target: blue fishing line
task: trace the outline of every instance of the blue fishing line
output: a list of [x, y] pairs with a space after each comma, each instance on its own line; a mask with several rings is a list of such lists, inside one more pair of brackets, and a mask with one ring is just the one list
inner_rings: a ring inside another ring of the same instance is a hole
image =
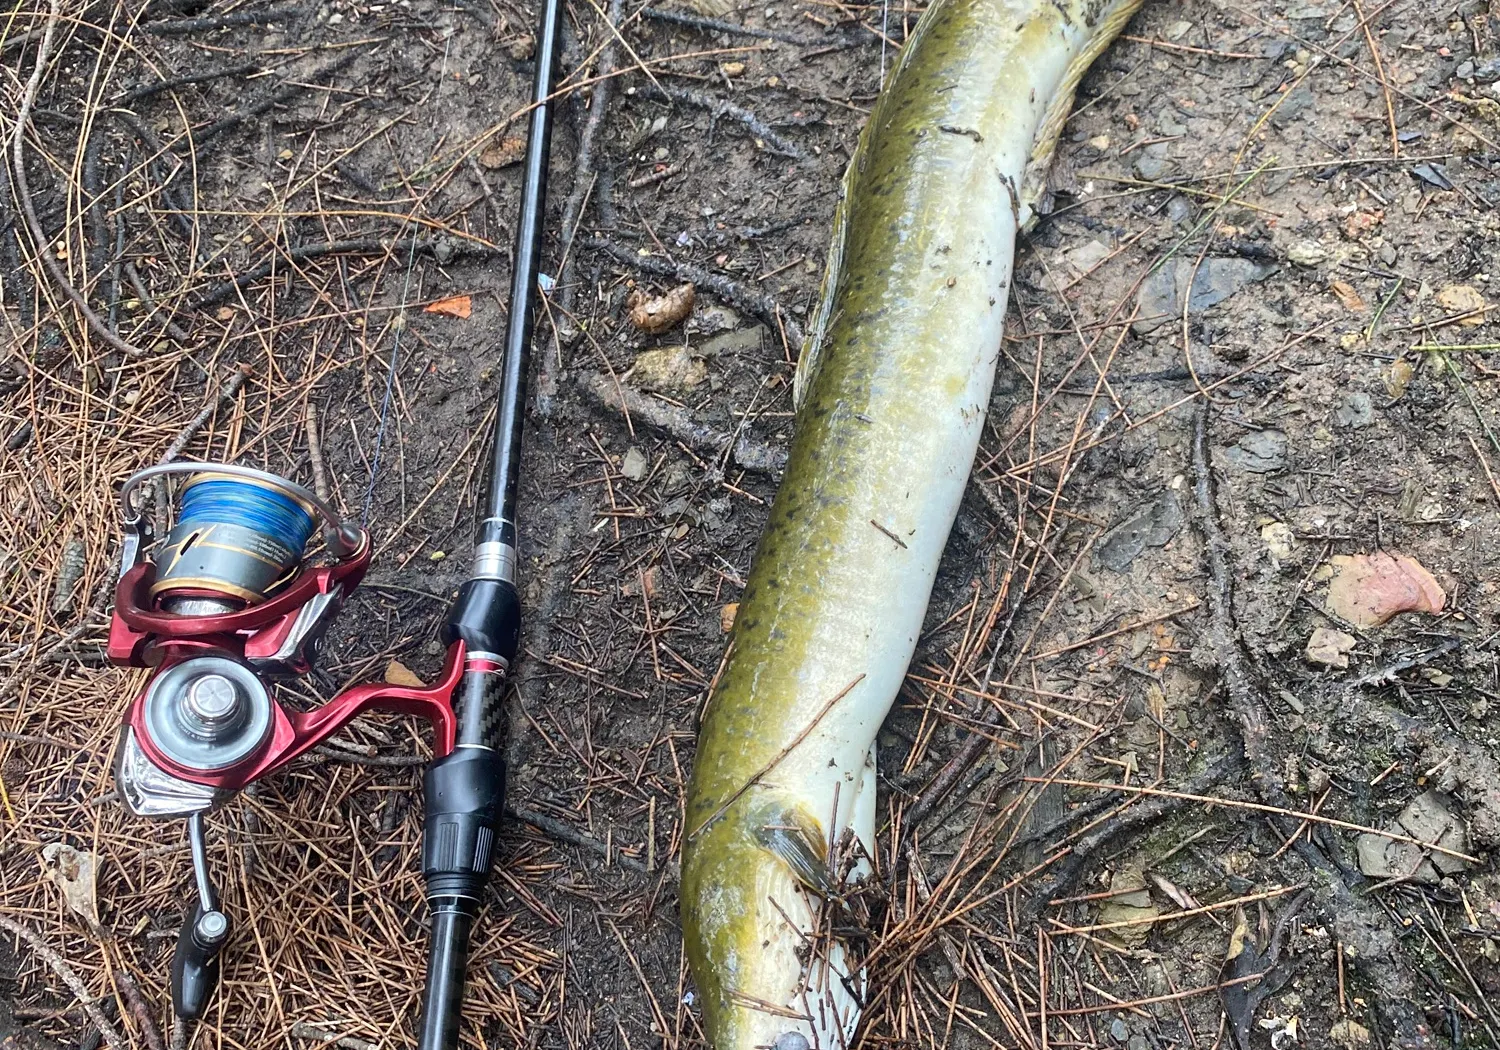
[[302, 505], [285, 493], [259, 485], [230, 478], [207, 478], [197, 481], [183, 491], [178, 518], [178, 525], [225, 524], [244, 527], [283, 544], [300, 558], [315, 528], [315, 519]]

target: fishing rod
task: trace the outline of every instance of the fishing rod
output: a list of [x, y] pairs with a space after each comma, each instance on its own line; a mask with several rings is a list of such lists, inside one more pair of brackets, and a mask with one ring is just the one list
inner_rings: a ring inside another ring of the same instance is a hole
[[[495, 428], [471, 576], [461, 587], [441, 633], [448, 650], [439, 679], [427, 687], [373, 683], [352, 687], [310, 712], [285, 707], [274, 692], [275, 680], [308, 674], [328, 625], [369, 568], [373, 544], [365, 526], [342, 518], [318, 493], [269, 472], [233, 464], [173, 462], [138, 470], [121, 487], [122, 551], [107, 651], [111, 663], [154, 671], [127, 709], [115, 758], [115, 779], [124, 808], [139, 816], [186, 819], [197, 897], [179, 933], [170, 976], [174, 1014], [185, 1021], [203, 1018], [218, 983], [221, 953], [233, 931], [211, 880], [204, 814], [324, 742], [362, 712], [384, 710], [424, 717], [433, 725], [433, 758], [423, 778], [425, 817], [420, 861], [431, 918], [429, 956], [418, 1042], [420, 1050], [457, 1048], [470, 937], [490, 871], [504, 805], [505, 679], [518, 653], [521, 620], [516, 578], [520, 452], [546, 187], [562, 0], [542, 0], [536, 43], [536, 66]], [[147, 491], [165, 493], [178, 482], [160, 525], [148, 509]]]

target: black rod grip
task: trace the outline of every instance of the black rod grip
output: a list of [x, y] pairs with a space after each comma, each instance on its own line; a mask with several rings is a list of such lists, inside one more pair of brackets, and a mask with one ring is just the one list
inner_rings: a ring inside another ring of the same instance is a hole
[[459, 1046], [459, 1030], [471, 931], [477, 909], [476, 903], [463, 898], [441, 898], [431, 902], [430, 952], [418, 1044], [419, 1050], [451, 1050]]
[[498, 752], [484, 747], [462, 746], [430, 764], [424, 776], [425, 819], [422, 846], [422, 870], [431, 913], [431, 938], [419, 1044], [420, 1050], [456, 1050], [471, 927], [478, 913], [492, 865], [496, 835], [503, 808], [506, 765]]

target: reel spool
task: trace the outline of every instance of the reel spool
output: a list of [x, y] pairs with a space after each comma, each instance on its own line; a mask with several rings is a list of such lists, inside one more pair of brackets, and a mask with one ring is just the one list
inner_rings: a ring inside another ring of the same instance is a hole
[[317, 522], [316, 509], [297, 495], [290, 484], [213, 472], [194, 475], [179, 491], [176, 521], [155, 558], [158, 573], [148, 592], [157, 608], [181, 615], [206, 615], [222, 613], [260, 604], [298, 574]]

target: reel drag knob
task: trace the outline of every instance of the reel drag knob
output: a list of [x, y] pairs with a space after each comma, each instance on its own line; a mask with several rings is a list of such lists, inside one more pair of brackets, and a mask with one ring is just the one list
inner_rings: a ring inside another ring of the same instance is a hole
[[272, 729], [273, 703], [265, 686], [250, 668], [226, 656], [199, 656], [177, 663], [156, 677], [150, 685], [144, 701], [144, 728], [161, 753], [183, 768], [204, 772], [221, 771], [248, 759], [260, 749]]

